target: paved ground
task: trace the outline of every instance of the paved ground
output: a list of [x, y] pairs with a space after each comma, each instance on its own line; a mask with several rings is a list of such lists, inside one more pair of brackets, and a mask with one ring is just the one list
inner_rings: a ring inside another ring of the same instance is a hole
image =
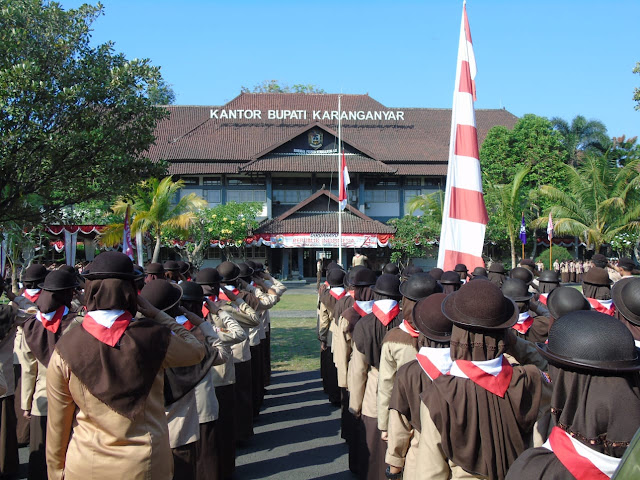
[[351, 480], [355, 478], [348, 469], [347, 446], [340, 436], [340, 409], [332, 406], [323, 392], [318, 370], [310, 372], [274, 372], [271, 385], [258, 421], [254, 428], [255, 434], [247, 447], [238, 451], [236, 479], [240, 480], [267, 479], [290, 480], [319, 480], [323, 479], [342, 480]]

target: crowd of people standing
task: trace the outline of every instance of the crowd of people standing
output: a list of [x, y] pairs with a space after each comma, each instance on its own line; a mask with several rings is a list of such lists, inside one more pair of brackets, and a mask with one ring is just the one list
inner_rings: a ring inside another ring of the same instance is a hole
[[341, 408], [341, 433], [349, 448], [349, 468], [360, 480], [403, 479], [599, 479], [612, 477], [640, 424], [640, 278], [632, 277], [636, 267], [630, 259], [621, 259], [614, 268], [603, 255], [595, 255], [589, 268], [580, 277], [583, 291], [562, 284], [561, 269], [540, 271], [532, 260], [524, 260], [509, 272], [498, 262], [469, 271], [462, 263], [447, 273], [436, 267], [428, 272], [412, 265], [401, 271], [392, 263], [377, 273], [363, 265], [353, 266], [347, 273], [335, 262], [327, 266], [326, 280], [318, 290], [318, 334], [323, 385], [330, 402]]
[[37, 263], [22, 271], [20, 292], [15, 295], [7, 285], [2, 287], [12, 303], [0, 306], [0, 476], [15, 474], [18, 468], [18, 445], [29, 444], [29, 479], [137, 479], [222, 480], [234, 477], [236, 446], [249, 442], [271, 374], [269, 309], [277, 303], [287, 287], [270, 275], [262, 263], [248, 261], [244, 263], [223, 262], [216, 268], [205, 268], [196, 272], [187, 262], [150, 263], [140, 271], [125, 254], [105, 251], [79, 271], [66, 265], [52, 271]]

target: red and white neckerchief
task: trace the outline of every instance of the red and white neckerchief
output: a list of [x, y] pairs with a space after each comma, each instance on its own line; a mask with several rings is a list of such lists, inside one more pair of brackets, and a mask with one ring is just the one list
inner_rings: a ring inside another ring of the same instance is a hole
[[219, 299], [222, 300], [227, 301], [231, 301], [227, 295], [226, 296], [226, 291], [230, 291], [231, 292], [235, 295], [239, 295], [240, 291], [235, 287], [228, 285], [224, 285], [220, 290], [219, 295]]
[[615, 316], [616, 308], [614, 304], [612, 299], [606, 300], [599, 300], [592, 298], [586, 298], [594, 310], [611, 316]]
[[176, 322], [181, 325], [186, 329], [190, 331], [191, 330], [195, 327], [188, 319], [185, 315], [182, 315], [175, 317]]
[[326, 287], [330, 287], [329, 283], [327, 282], [329, 281], [325, 281], [324, 284]]
[[640, 348], [640, 340], [634, 340], [634, 341], [636, 348]]
[[337, 300], [339, 300], [345, 296], [346, 292], [344, 288], [342, 287], [331, 287], [329, 291], [331, 296]]
[[399, 328], [406, 333], [407, 333], [413, 338], [418, 338], [419, 334], [419, 332], [406, 321], [408, 320], [402, 320], [404, 321], [400, 324]]
[[517, 322], [511, 327], [522, 334], [526, 334], [529, 329], [532, 325], [535, 319], [529, 316], [528, 312], [520, 313]]
[[53, 333], [57, 332], [60, 326], [62, 318], [69, 313], [69, 308], [63, 305], [57, 309], [53, 312], [45, 313], [38, 311], [36, 314], [36, 318], [42, 323], [43, 327]]
[[450, 348], [442, 348], [422, 347], [416, 356], [417, 361], [427, 376], [432, 380], [440, 376], [448, 374], [452, 365], [452, 361], [450, 355]]
[[372, 312], [372, 310], [375, 300], [370, 300], [372, 301], [355, 301], [353, 305], [354, 310], [362, 317]]
[[251, 286], [255, 288], [257, 288], [254, 280], [253, 280], [248, 284]]
[[27, 299], [33, 303], [36, 303], [40, 295], [42, 290], [40, 289], [25, 289], [23, 293], [23, 296]]
[[565, 468], [578, 480], [606, 480], [611, 478], [622, 459], [609, 456], [596, 451], [583, 444], [558, 427], [554, 427], [547, 441], [542, 447], [552, 451]]
[[500, 355], [499, 357], [491, 360], [483, 361], [478, 361], [458, 360], [454, 361], [450, 370], [449, 375], [468, 379], [488, 391], [502, 398], [503, 398], [509, 386], [513, 373], [513, 369], [504, 356]]
[[117, 344], [120, 339], [131, 322], [132, 316], [130, 312], [123, 310], [96, 310], [87, 312], [82, 323], [82, 327], [95, 338], [101, 342], [113, 347]]
[[[206, 318], [210, 311], [207, 304], [206, 299], [203, 303], [202, 310], [203, 318]], [[206, 297], [214, 303], [218, 301], [218, 297], [214, 295], [213, 295]]]
[[547, 293], [541, 293], [538, 300], [539, 302], [545, 305], [547, 305], [547, 299], [549, 294]]
[[355, 292], [354, 290], [351, 290], [347, 291], [346, 295], [351, 296], [349, 297], [355, 298]]
[[375, 301], [372, 308], [372, 312], [381, 323], [386, 326], [397, 316], [400, 310], [399, 304], [396, 300], [390, 299], [384, 299]]

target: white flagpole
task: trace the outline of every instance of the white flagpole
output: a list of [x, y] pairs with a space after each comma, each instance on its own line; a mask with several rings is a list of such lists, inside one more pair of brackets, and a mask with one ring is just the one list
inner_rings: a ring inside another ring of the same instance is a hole
[[[340, 197], [342, 191], [343, 185], [342, 159], [341, 154], [341, 95], [338, 95], [338, 156], [338, 166], [339, 188], [338, 197]], [[338, 224], [339, 252], [338, 263], [343, 268], [342, 236], [342, 216], [343, 210], [341, 207], [340, 202], [338, 202], [339, 213]]]

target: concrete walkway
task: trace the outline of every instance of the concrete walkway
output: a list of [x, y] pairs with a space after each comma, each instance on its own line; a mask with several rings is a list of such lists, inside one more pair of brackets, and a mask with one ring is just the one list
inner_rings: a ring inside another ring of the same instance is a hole
[[239, 449], [237, 461], [236, 479], [241, 480], [261, 479], [296, 480], [319, 480], [323, 479], [342, 480], [352, 480], [356, 478], [348, 471], [348, 460], [347, 447], [340, 435], [340, 409], [331, 405], [323, 392], [318, 370], [310, 372], [274, 372], [265, 402], [257, 423], [254, 427], [254, 436], [247, 447]]

